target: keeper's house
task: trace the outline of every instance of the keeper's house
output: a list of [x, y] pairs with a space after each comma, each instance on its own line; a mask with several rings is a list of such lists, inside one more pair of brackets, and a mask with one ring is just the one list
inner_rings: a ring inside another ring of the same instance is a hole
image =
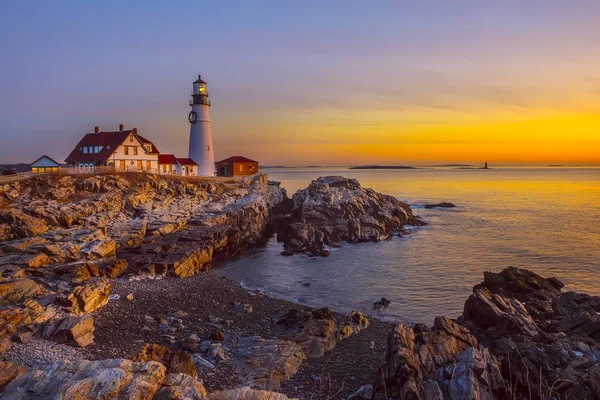
[[61, 167], [61, 164], [57, 162], [48, 156], [44, 155], [29, 165], [32, 173], [53, 172], [58, 172]]
[[109, 132], [101, 131], [96, 126], [94, 133], [87, 133], [78, 143], [65, 161], [68, 167], [72, 167], [84, 170], [103, 166], [112, 167], [119, 171], [145, 171], [157, 173], [159, 169], [158, 159], [159, 151], [152, 142], [139, 135], [136, 128], [126, 131], [121, 123], [118, 131]]
[[229, 177], [236, 176], [252, 175], [257, 173], [259, 169], [259, 163], [255, 161], [242, 156], [233, 156], [215, 163], [218, 176], [225, 176]]

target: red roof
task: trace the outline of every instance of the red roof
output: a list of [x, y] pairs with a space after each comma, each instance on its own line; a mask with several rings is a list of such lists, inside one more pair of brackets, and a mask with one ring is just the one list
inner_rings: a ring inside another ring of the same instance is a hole
[[160, 153], [156, 146], [150, 141], [138, 134], [137, 135], [138, 139], [143, 143], [146, 144], [150, 144], [151, 146], [151, 151], [147, 152], [150, 154], [158, 154]]
[[[152, 154], [157, 154], [158, 150], [153, 143], [137, 134], [132, 130], [125, 130], [123, 131], [111, 132], [87, 133], [79, 142], [70, 154], [65, 160], [65, 162], [91, 162], [106, 161], [119, 145], [125, 141], [130, 134], [134, 134], [142, 144], [151, 144], [153, 149], [147, 153]], [[83, 153], [82, 147], [93, 147], [98, 146], [102, 146], [102, 150], [97, 153]]]
[[189, 158], [176, 158], [177, 162], [181, 165], [199, 165], [191, 159]]
[[168, 164], [173, 165], [177, 164], [177, 160], [175, 156], [172, 154], [159, 154], [158, 157], [158, 164]]
[[243, 162], [258, 163], [257, 161], [249, 159], [245, 157], [241, 156], [233, 156], [217, 162], [218, 163], [222, 163], [239, 162]]

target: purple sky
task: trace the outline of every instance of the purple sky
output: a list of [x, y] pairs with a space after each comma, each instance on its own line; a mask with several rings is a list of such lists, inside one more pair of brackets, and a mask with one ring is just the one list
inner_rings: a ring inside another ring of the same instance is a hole
[[[596, 1], [368, 1], [285, 1], [182, 1], [172, 2], [138, 1], [3, 1], [0, 5], [0, 163], [31, 162], [44, 153], [62, 161], [82, 135], [98, 125], [105, 130], [116, 130], [120, 122], [154, 141], [161, 151], [186, 156], [189, 127], [187, 102], [192, 83], [199, 71], [208, 83], [212, 101], [211, 118], [217, 159], [239, 153], [272, 164], [349, 164], [355, 161], [378, 161], [377, 149], [361, 152], [372, 144], [414, 145], [423, 141], [418, 132], [437, 138], [432, 145], [444, 146], [444, 130], [432, 132], [431, 127], [459, 127], [509, 123], [560, 116], [575, 117], [584, 128], [563, 138], [553, 130], [554, 140], [579, 140], [599, 144], [598, 124], [586, 130], [582, 118], [598, 114], [600, 99], [600, 2]], [[469, 158], [462, 152], [448, 148], [448, 157], [436, 155], [435, 160], [460, 161]], [[480, 132], [460, 139], [468, 144], [492, 130], [482, 128]], [[400, 155], [397, 162], [427, 159]], [[346, 154], [330, 158], [332, 151]]]

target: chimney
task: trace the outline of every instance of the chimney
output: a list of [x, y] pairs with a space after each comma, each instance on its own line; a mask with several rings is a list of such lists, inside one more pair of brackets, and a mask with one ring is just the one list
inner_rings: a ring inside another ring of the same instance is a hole
[[137, 128], [133, 128], [133, 133], [135, 134], [139, 133], [137, 131]]
[[95, 126], [94, 131], [97, 135], [99, 132], [99, 127], [97, 126]]
[[119, 131], [123, 131], [124, 130], [124, 126], [125, 125], [121, 124], [119, 126]]

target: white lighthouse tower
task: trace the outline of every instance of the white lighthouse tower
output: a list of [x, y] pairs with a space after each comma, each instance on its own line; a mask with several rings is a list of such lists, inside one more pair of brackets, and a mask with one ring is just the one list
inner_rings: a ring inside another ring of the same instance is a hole
[[207, 84], [203, 81], [199, 75], [197, 80], [193, 82], [193, 87], [192, 98], [189, 103], [193, 110], [189, 114], [190, 129], [189, 152], [189, 157], [198, 164], [198, 175], [203, 176], [215, 176], [215, 165], [213, 145], [210, 125], [209, 110], [211, 103], [208, 97]]

